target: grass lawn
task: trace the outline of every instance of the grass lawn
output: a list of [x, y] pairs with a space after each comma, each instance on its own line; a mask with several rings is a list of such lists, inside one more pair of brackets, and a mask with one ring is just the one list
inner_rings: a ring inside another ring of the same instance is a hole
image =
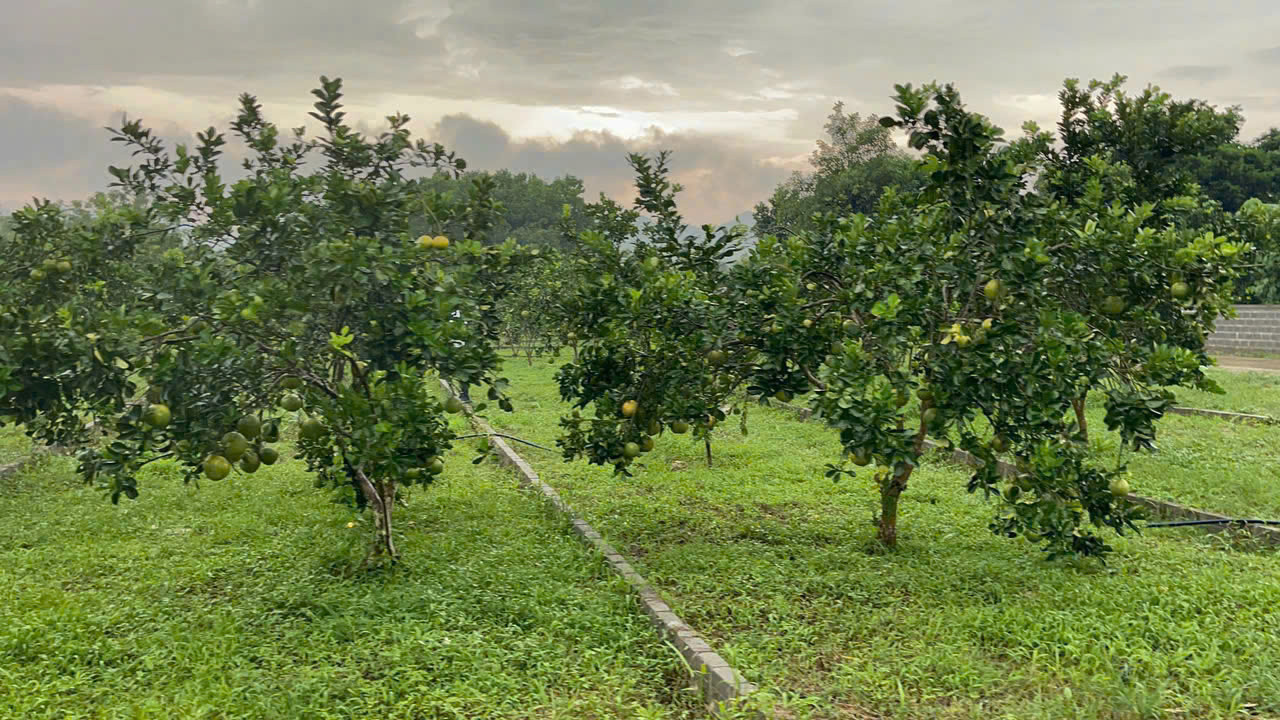
[[649, 627], [623, 584], [539, 503], [516, 490], [511, 475], [491, 465], [473, 466], [470, 446], [449, 458], [445, 479], [433, 488], [413, 491], [407, 508], [397, 508], [404, 563], [395, 570], [354, 575], [348, 571], [362, 559], [371, 521], [364, 517], [350, 530], [351, 510], [329, 503], [298, 461], [290, 461], [226, 482], [186, 488], [174, 468], [158, 462], [145, 470], [140, 499], [115, 505], [76, 483], [68, 458], [50, 458], [0, 485], [0, 717], [21, 718], [679, 718], [699, 715], [698, 702], [684, 687], [681, 660]]
[[[1137, 453], [1121, 449], [1119, 434], [1107, 431], [1104, 420], [1105, 411], [1101, 397], [1091, 398], [1086, 412], [1092, 446], [1100, 461], [1111, 465], [1119, 459], [1127, 461], [1135, 476], [1132, 484], [1134, 493], [1226, 514], [1280, 520], [1280, 426], [1238, 424], [1215, 418], [1167, 414], [1158, 424], [1157, 453]], [[1208, 372], [1227, 392], [1221, 395], [1183, 388], [1174, 389], [1178, 405], [1266, 415], [1280, 418], [1280, 374], [1238, 372], [1211, 368]], [[912, 412], [919, 402], [913, 397], [908, 410]], [[797, 398], [792, 404], [807, 405], [805, 398]]]
[[[835, 434], [814, 423], [800, 423], [782, 411], [751, 409], [750, 435], [743, 438], [729, 422], [716, 431], [714, 468], [706, 469], [701, 448], [687, 436], [663, 435], [633, 479], [615, 478], [609, 468], [562, 462], [557, 452], [520, 449], [549, 483], [666, 594], [675, 611], [710, 640], [735, 667], [776, 697], [798, 718], [1215, 718], [1280, 715], [1280, 555], [1246, 551], [1192, 530], [1156, 530], [1111, 541], [1117, 550], [1106, 567], [1044, 562], [1028, 544], [994, 537], [986, 528], [993, 508], [963, 490], [966, 473], [948, 464], [926, 463], [903, 498], [899, 551], [885, 555], [873, 550], [875, 496], [868, 479], [834, 483], [821, 477], [822, 466], [839, 455]], [[532, 441], [554, 446], [562, 406], [552, 378], [554, 366], [510, 362], [505, 374], [512, 379], [516, 413], [491, 412], [493, 424]], [[1183, 501], [1211, 506], [1185, 494], [1186, 482], [1216, 482], [1199, 498], [1227, 507], [1240, 469], [1224, 463], [1189, 479], [1147, 477], [1136, 462], [1138, 493], [1164, 488]], [[1195, 448], [1177, 449], [1189, 435], [1206, 442], [1216, 434], [1236, 434], [1264, 443], [1262, 431], [1207, 419], [1174, 417], [1163, 421], [1169, 431], [1159, 456], [1177, 463]], [[1228, 459], [1271, 457], [1261, 447]]]
[[1280, 419], [1280, 373], [1235, 371], [1213, 368], [1206, 371], [1227, 393], [1222, 395], [1185, 388], [1174, 389], [1178, 404], [1185, 406], [1242, 413], [1264, 415]]
[[30, 451], [31, 444], [26, 435], [22, 433], [19, 427], [15, 425], [6, 425], [0, 428], [0, 467], [19, 461]]

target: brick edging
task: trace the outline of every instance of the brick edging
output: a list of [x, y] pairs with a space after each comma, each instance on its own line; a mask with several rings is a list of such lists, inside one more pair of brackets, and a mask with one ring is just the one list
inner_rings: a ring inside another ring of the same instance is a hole
[[[1163, 500], [1130, 493], [1127, 497], [1129, 501], [1145, 507], [1163, 517], [1172, 519], [1201, 520], [1229, 520], [1231, 517]], [[1268, 545], [1280, 545], [1280, 528], [1254, 524], [1249, 524], [1244, 527], [1254, 538]], [[949, 455], [953, 461], [973, 467], [981, 464], [981, 460], [962, 449], [953, 449]], [[770, 404], [793, 413], [801, 420], [809, 420], [812, 414], [811, 409], [771, 400]], [[1014, 477], [1017, 473], [1015, 465], [1002, 461], [997, 461], [997, 472], [1004, 477]], [[1219, 525], [1194, 526], [1206, 532], [1220, 532], [1231, 526], [1229, 524]], [[946, 452], [946, 448], [935, 441], [926, 439], [924, 444], [928, 450]]]
[[1168, 408], [1167, 412], [1180, 415], [1213, 417], [1239, 423], [1276, 424], [1277, 420], [1271, 417], [1260, 415], [1206, 409], [1175, 406]]
[[[585, 520], [577, 516], [556, 490], [542, 481], [532, 467], [501, 438], [493, 435], [494, 431], [485, 421], [474, 414], [470, 405], [464, 403], [468, 419], [477, 432], [486, 434], [501, 463], [516, 470], [521, 486], [535, 489], [571, 522], [573, 530], [583, 541], [601, 553], [611, 568], [624, 579], [637, 595], [642, 608], [653, 626], [675, 647], [687, 664], [698, 687], [715, 713], [723, 706], [757, 691], [757, 686], [747, 681], [695, 631], [686, 624], [663, 600], [655, 588]], [[440, 379], [441, 388], [450, 396], [455, 396], [446, 380]]]
[[65, 448], [58, 446], [43, 446], [37, 445], [23, 458], [15, 462], [0, 466], [0, 480], [4, 480], [18, 473], [32, 465], [45, 456], [58, 455], [66, 455], [69, 451]]

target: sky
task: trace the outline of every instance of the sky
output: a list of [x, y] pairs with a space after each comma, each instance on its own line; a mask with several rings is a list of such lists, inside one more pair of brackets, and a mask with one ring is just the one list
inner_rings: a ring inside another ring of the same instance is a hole
[[559, 0], [4, 0], [0, 0], [0, 211], [10, 211], [36, 197], [72, 200], [106, 188], [106, 166], [130, 163], [106, 131], [128, 113], [173, 142], [186, 142], [210, 124], [226, 131], [242, 91], [255, 95], [282, 129], [305, 124], [320, 75], [343, 78], [349, 117], [373, 130], [392, 112], [408, 113], [414, 135], [443, 143], [478, 169], [528, 171], [549, 178], [572, 174], [585, 180], [589, 200], [604, 192], [629, 205], [633, 195], [626, 153], [672, 150], [673, 178], [686, 187], [678, 198], [686, 219], [698, 223], [724, 223], [749, 210], [793, 171], [803, 169], [835, 101], [862, 115], [891, 113], [894, 83], [953, 82], [970, 108], [985, 114], [1014, 135], [1026, 119], [1052, 128], [1057, 116], [1057, 93], [1065, 78], [1105, 79], [1122, 72], [1134, 92], [1152, 83], [1180, 98], [1197, 97], [1220, 107], [1239, 105], [1247, 118], [1241, 139], [1251, 139], [1280, 124], [1280, 4], [1273, 0], [875, 0]]

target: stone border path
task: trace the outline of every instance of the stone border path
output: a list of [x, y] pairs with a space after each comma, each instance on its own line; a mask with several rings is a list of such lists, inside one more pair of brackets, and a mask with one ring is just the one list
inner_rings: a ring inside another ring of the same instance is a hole
[[[655, 588], [587, 522], [576, 515], [555, 489], [543, 482], [530, 465], [501, 438], [493, 436], [494, 430], [485, 421], [474, 414], [470, 405], [464, 403], [467, 416], [476, 431], [488, 435], [490, 444], [497, 453], [500, 463], [516, 470], [521, 487], [533, 488], [552, 504], [558, 512], [571, 522], [573, 530], [582, 540], [601, 553], [612, 569], [626, 581], [637, 595], [644, 612], [656, 629], [677, 649], [693, 674], [692, 679], [701, 691], [713, 714], [721, 710], [727, 705], [756, 691], [757, 686], [747, 681], [695, 631], [682, 621], [663, 600]], [[448, 383], [442, 379], [440, 383], [444, 393], [457, 397]]]

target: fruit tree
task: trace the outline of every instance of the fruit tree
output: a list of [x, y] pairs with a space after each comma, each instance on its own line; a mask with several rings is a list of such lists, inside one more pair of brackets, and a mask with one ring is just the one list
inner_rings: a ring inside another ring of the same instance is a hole
[[[110, 438], [80, 453], [79, 471], [85, 481], [104, 487], [113, 499], [138, 497], [137, 470], [163, 457], [182, 463], [188, 481], [252, 474], [281, 455], [273, 446], [292, 420], [298, 424], [298, 450], [321, 485], [374, 514], [375, 539], [370, 557], [396, 557], [391, 516], [400, 484], [429, 484], [443, 467], [442, 457], [454, 438], [427, 373], [490, 387], [490, 396], [510, 408], [496, 376], [494, 294], [501, 294], [504, 269], [520, 255], [513, 243], [485, 248], [479, 243], [498, 209], [480, 179], [462, 199], [427, 191], [411, 176], [424, 170], [460, 172], [465, 163], [440, 146], [411, 140], [404, 114], [387, 117], [388, 131], [368, 139], [345, 123], [339, 79], [322, 78], [311, 117], [321, 126], [318, 138], [308, 138], [303, 127], [286, 132], [264, 119], [256, 99], [244, 94], [232, 129], [245, 148], [244, 171], [234, 180], [220, 169], [227, 139], [213, 127], [198, 135], [197, 147], [176, 146], [172, 152], [138, 121], [125, 122], [113, 135], [139, 159], [135, 167], [110, 169], [115, 185], [145, 202], [74, 224], [57, 207], [41, 202], [17, 212], [0, 285], [0, 412], [45, 442], [83, 441], [86, 420], [93, 420]], [[147, 240], [159, 236], [181, 239], [161, 253], [144, 254]]]
[[[562, 367], [558, 377], [562, 396], [576, 406], [572, 414], [562, 419], [563, 436], [560, 441], [566, 459], [585, 457], [595, 464], [612, 464], [619, 473], [628, 474], [628, 467], [654, 446], [654, 437], [669, 431], [702, 439], [711, 462], [710, 431], [726, 417], [726, 401], [741, 381], [744, 362], [733, 333], [735, 324], [724, 301], [728, 278], [723, 262], [737, 250], [744, 228], [702, 228], [702, 235], [688, 234], [673, 197], [682, 188], [669, 181], [666, 152], [653, 160], [635, 153], [628, 158], [637, 178], [637, 205], [652, 221], [637, 233], [635, 215], [609, 202], [587, 208], [593, 217], [569, 266], [573, 281], [561, 304], [564, 314], [577, 317], [572, 327], [578, 344], [576, 360]], [[594, 415], [586, 419], [580, 411], [591, 405]]]
[[[1093, 462], [1071, 411], [1073, 401], [1095, 386], [1105, 390], [1108, 425], [1136, 448], [1151, 447], [1155, 422], [1171, 398], [1162, 386], [1176, 383], [1209, 386], [1201, 370], [1204, 334], [1228, 303], [1241, 245], [1155, 219], [1151, 204], [1131, 205], [1105, 201], [1099, 185], [1124, 175], [1104, 157], [1088, 157], [1081, 196], [1068, 199], [1032, 188], [1032, 180], [1062, 171], [1046, 161], [1054, 137], [1028, 124], [1026, 136], [1011, 142], [984, 117], [966, 110], [952, 86], [897, 87], [897, 115], [881, 121], [906, 133], [912, 147], [924, 152], [925, 189], [909, 195], [887, 194], [873, 216], [825, 217], [820, 229], [783, 240], [765, 238], [739, 270], [738, 286], [759, 330], [751, 341], [771, 360], [752, 382], [763, 392], [812, 390], [815, 413], [838, 432], [853, 466], [871, 466], [880, 497], [879, 539], [890, 546], [897, 540], [898, 501], [931, 438], [965, 449], [983, 461], [967, 486], [1004, 500], [992, 530], [1043, 542], [1051, 554], [1097, 555], [1109, 549], [1086, 525], [1131, 528], [1137, 512], [1119, 497], [1127, 484], [1124, 465], [1103, 468]], [[997, 456], [1009, 454], [1020, 472], [1005, 488], [996, 468]], [[832, 465], [832, 477], [851, 471]]]

